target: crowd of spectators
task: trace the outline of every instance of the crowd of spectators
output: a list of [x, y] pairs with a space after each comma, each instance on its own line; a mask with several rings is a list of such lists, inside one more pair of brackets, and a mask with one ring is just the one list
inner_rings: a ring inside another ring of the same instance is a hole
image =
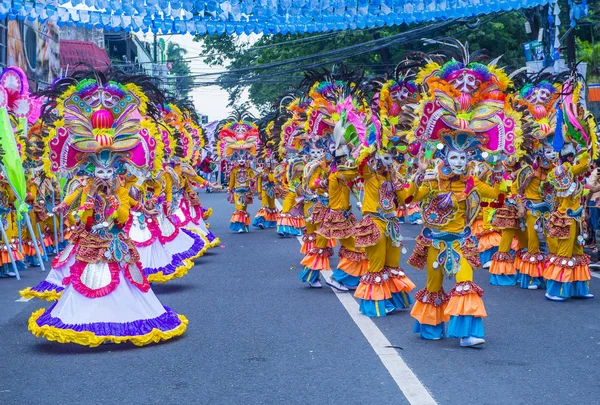
[[[206, 156], [199, 162], [196, 168], [197, 173], [206, 180], [212, 183], [217, 183], [225, 188], [228, 184], [229, 179], [230, 165], [227, 160], [222, 160], [214, 159], [212, 152], [207, 152]], [[210, 187], [206, 187], [206, 192], [211, 192]]]
[[586, 247], [592, 250], [592, 260], [600, 261], [598, 255], [600, 248], [600, 160], [596, 160], [592, 165], [591, 172], [586, 181], [586, 188], [590, 189], [586, 199], [586, 217], [587, 233], [588, 237], [586, 243]]

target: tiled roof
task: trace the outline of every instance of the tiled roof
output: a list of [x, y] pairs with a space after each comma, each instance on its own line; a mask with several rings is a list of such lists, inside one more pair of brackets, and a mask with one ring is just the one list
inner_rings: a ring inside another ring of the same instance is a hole
[[60, 62], [61, 68], [66, 68], [68, 64], [70, 69], [74, 69], [78, 63], [85, 63], [97, 69], [106, 69], [111, 63], [111, 62], [105, 49], [102, 49], [92, 42], [71, 40], [60, 40]]

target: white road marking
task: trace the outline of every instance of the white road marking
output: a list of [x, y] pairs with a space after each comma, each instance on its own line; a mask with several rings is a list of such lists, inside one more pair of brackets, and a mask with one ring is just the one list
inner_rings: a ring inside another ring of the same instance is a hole
[[24, 302], [28, 302], [33, 298], [24, 298], [22, 297], [14, 301], [17, 302], [21, 302], [26, 303]]
[[[436, 405], [437, 403], [434, 399], [431, 394], [405, 362], [402, 357], [395, 348], [392, 348], [390, 342], [370, 318], [360, 313], [358, 304], [351, 292], [339, 292], [335, 289], [331, 288], [343, 306], [369, 343], [400, 389], [407, 400], [413, 405]], [[332, 273], [331, 271], [320, 271], [326, 277], [330, 277]], [[276, 203], [278, 210], [282, 209], [281, 203], [276, 199]], [[302, 237], [297, 237], [298, 241], [302, 244]]]

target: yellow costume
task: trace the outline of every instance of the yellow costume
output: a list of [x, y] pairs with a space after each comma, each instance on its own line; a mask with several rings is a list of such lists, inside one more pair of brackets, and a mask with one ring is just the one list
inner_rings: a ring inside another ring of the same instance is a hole
[[543, 274], [546, 257], [540, 250], [540, 243], [538, 232], [543, 232], [546, 227], [546, 223], [551, 211], [552, 193], [546, 179], [549, 169], [540, 164], [535, 170], [527, 164], [517, 173], [515, 181], [517, 191], [525, 212], [525, 228], [527, 245], [521, 245], [522, 250], [517, 253], [515, 260], [515, 267], [520, 271], [520, 288], [536, 289], [544, 284]]
[[247, 210], [247, 206], [252, 203], [252, 180], [255, 176], [254, 172], [251, 168], [245, 167], [235, 167], [231, 172], [230, 176], [229, 187], [230, 197], [235, 205], [235, 211], [232, 215], [230, 222], [230, 228], [232, 231], [241, 233], [249, 231], [250, 220], [250, 216]]
[[573, 164], [565, 163], [556, 167], [548, 176], [548, 181], [556, 188], [555, 203], [555, 209], [552, 213], [548, 222], [548, 244], [550, 253], [544, 275], [547, 281], [547, 287], [546, 298], [558, 301], [573, 297], [593, 298], [589, 290], [590, 271], [588, 266], [590, 262], [589, 257], [584, 254], [582, 244], [584, 240], [582, 236], [583, 218], [583, 208], [581, 201], [586, 191], [576, 177], [587, 171], [590, 163], [590, 155], [584, 151]]
[[302, 181], [303, 169], [304, 165], [302, 159], [296, 158], [288, 163], [283, 171], [285, 174], [281, 176], [282, 181], [280, 186], [285, 192], [285, 197], [283, 198], [282, 209], [278, 216], [277, 223], [277, 233], [281, 236], [302, 236], [306, 225], [304, 217], [303, 204], [302, 200], [299, 196], [299, 187], [301, 187]]
[[362, 203], [362, 209], [363, 219], [357, 224], [355, 232], [356, 240], [356, 246], [365, 250], [368, 261], [368, 272], [361, 277], [360, 283], [354, 295], [360, 299], [360, 311], [367, 316], [383, 316], [395, 310], [410, 307], [411, 301], [408, 294], [415, 286], [400, 267], [401, 247], [402, 238], [400, 234], [399, 218], [397, 216], [397, 207], [405, 203], [406, 190], [403, 185], [392, 179], [392, 175], [386, 167], [370, 168], [369, 160], [376, 165], [381, 165], [375, 156], [362, 161], [359, 172], [364, 180], [364, 199]]
[[257, 185], [257, 191], [259, 198], [261, 201], [261, 208], [257, 213], [252, 223], [253, 226], [261, 229], [268, 228], [275, 228], [277, 224], [277, 210], [275, 204], [275, 177], [273, 171], [270, 167], [264, 166], [262, 173], [258, 174]]
[[509, 180], [504, 179], [501, 183], [500, 190], [505, 196], [502, 207], [497, 208], [493, 215], [492, 224], [494, 228], [501, 231], [501, 238], [498, 250], [492, 257], [492, 262], [489, 269], [490, 275], [490, 283], [493, 285], [506, 286], [514, 286], [517, 282], [517, 273], [516, 260], [510, 253], [513, 243], [513, 238], [517, 238], [520, 246], [527, 246], [527, 234], [524, 228], [525, 223], [519, 215], [517, 206], [519, 202], [517, 189], [517, 185], [512, 178]]
[[327, 166], [324, 160], [309, 162], [305, 167], [303, 179], [303, 192], [304, 202], [303, 206], [306, 228], [302, 252], [306, 254], [301, 263], [304, 267], [300, 275], [301, 280], [312, 285], [318, 282], [320, 278], [320, 270], [330, 270], [329, 258], [334, 253], [329, 245], [328, 238], [321, 235], [316, 234], [316, 230], [323, 220], [326, 213], [328, 203], [327, 188]]
[[[487, 316], [482, 299], [483, 290], [473, 282], [473, 267], [478, 268], [480, 265], [478, 253], [472, 240], [470, 226], [478, 211], [481, 197], [492, 199], [497, 197], [499, 191], [474, 177], [443, 172], [443, 167], [437, 169], [437, 173], [429, 173], [421, 184], [417, 181], [411, 185], [411, 194], [414, 193], [414, 200], [422, 200], [423, 217], [426, 227], [418, 238], [416, 247], [408, 262], [419, 269], [426, 267], [427, 273], [427, 283], [425, 288], [416, 293], [414, 306], [410, 314], [416, 319], [415, 332], [420, 332], [422, 337], [429, 339], [437, 339], [442, 338], [444, 323], [449, 321], [447, 337], [473, 337], [483, 338], [483, 329], [482, 318]], [[455, 277], [457, 283], [447, 295], [443, 288], [444, 277]]]
[[356, 218], [351, 209], [349, 182], [354, 181], [358, 176], [358, 167], [339, 166], [328, 174], [328, 182], [329, 205], [322, 222], [316, 233], [326, 238], [336, 239], [340, 242], [339, 261], [337, 268], [332, 275], [333, 279], [344, 286], [352, 289], [358, 287], [360, 279], [368, 270], [368, 261], [363, 250], [356, 248], [356, 241], [354, 235], [354, 228], [356, 224]]

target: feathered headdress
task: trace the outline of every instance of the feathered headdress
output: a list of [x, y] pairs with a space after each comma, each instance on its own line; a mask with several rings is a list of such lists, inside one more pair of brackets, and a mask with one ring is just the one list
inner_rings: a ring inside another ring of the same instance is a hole
[[582, 86], [578, 75], [575, 70], [562, 86], [556, 112], [557, 116], [553, 145], [556, 151], [560, 152], [566, 143], [576, 144], [579, 149], [587, 149], [593, 159], [598, 159], [598, 141], [596, 131], [596, 123], [594, 118], [590, 111], [584, 109], [580, 102], [580, 94]]
[[[49, 155], [51, 165], [49, 173], [72, 171], [87, 167], [89, 162], [100, 162], [95, 155], [104, 151], [103, 155], [130, 165], [139, 169], [151, 166], [156, 158], [156, 140], [142, 122], [149, 119], [147, 115], [150, 104], [148, 97], [140, 86], [132, 82], [118, 82], [110, 79], [113, 72], [103, 73], [91, 70], [88, 77], [79, 79], [74, 77], [63, 79], [55, 84], [48, 94], [54, 93], [55, 98], [49, 98], [48, 102], [56, 105], [57, 113], [50, 129]], [[118, 72], [118, 78], [123, 79], [127, 77]]]
[[503, 70], [497, 67], [498, 58], [486, 64], [481, 63], [482, 52], [471, 54], [467, 45], [453, 39], [448, 39], [446, 44], [448, 48], [439, 53], [458, 51], [460, 60], [456, 60], [456, 55], [442, 65], [430, 59], [417, 75], [417, 83], [423, 86], [425, 92], [416, 114], [417, 118], [413, 125], [415, 138], [422, 143], [442, 141], [440, 133], [472, 133], [482, 139], [481, 148], [493, 153], [517, 154], [516, 141], [521, 135], [520, 124], [520, 116], [507, 101], [506, 92], [512, 81]]
[[257, 149], [259, 142], [259, 133], [257, 125], [253, 122], [249, 120], [250, 116], [246, 113], [241, 113], [237, 112], [228, 119], [219, 132], [219, 139], [217, 149], [220, 158], [234, 159], [241, 154], [247, 154], [254, 157], [257, 153]]
[[542, 72], [534, 75], [519, 73], [514, 77], [515, 82], [519, 83], [519, 88], [511, 98], [511, 103], [514, 109], [521, 114], [521, 126], [523, 137], [523, 143], [521, 148], [532, 156], [536, 154], [541, 154], [545, 145], [551, 144], [556, 127], [556, 105], [559, 95], [560, 86], [559, 77], [552, 77], [550, 74]]

